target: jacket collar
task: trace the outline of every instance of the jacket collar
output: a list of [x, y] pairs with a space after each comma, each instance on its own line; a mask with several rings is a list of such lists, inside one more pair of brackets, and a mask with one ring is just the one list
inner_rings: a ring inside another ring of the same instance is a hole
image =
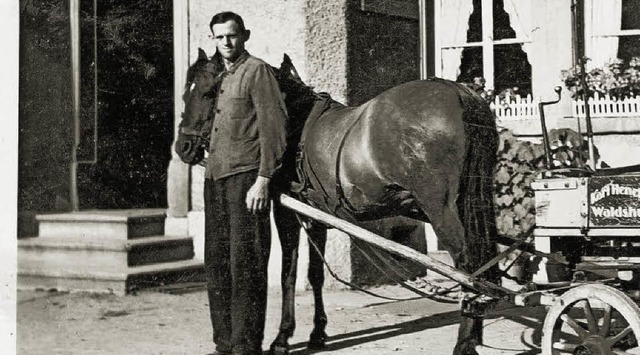
[[232, 74], [236, 71], [238, 67], [248, 59], [250, 55], [248, 51], [245, 50], [236, 60], [229, 68], [226, 72]]

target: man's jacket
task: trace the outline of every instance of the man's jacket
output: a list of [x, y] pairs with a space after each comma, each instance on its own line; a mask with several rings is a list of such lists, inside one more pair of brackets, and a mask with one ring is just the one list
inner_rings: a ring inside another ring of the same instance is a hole
[[286, 129], [287, 113], [279, 87], [271, 68], [267, 63], [244, 52], [228, 70], [223, 73], [223, 80], [219, 86], [218, 97], [211, 135], [210, 148], [205, 177], [216, 180], [239, 173], [258, 169], [258, 175], [271, 178], [280, 165], [282, 156], [286, 146]]

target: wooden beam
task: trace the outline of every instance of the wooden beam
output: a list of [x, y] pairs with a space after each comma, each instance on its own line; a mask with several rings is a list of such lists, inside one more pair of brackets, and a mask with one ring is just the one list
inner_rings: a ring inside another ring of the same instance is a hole
[[355, 225], [332, 215], [310, 206], [282, 193], [278, 198], [282, 205], [293, 210], [298, 213], [331, 226], [359, 239], [392, 253], [403, 257], [418, 263], [424, 266], [428, 269], [439, 273], [448, 278], [474, 290], [478, 291], [488, 296], [499, 298], [513, 294], [513, 292], [500, 286], [487, 282], [474, 279], [468, 274], [411, 248], [384, 238], [361, 227]]

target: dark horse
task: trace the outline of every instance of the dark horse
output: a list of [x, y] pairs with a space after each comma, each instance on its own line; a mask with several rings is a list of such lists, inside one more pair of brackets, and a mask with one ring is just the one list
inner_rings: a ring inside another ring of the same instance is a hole
[[[431, 223], [442, 247], [450, 253], [458, 268], [471, 273], [496, 255], [492, 183], [498, 140], [494, 117], [484, 100], [464, 85], [441, 79], [435, 79], [409, 82], [390, 89], [358, 107], [345, 107], [322, 94], [318, 94], [299, 80], [289, 59], [287, 55], [280, 69], [274, 68], [289, 114], [289, 140], [279, 181], [294, 182], [294, 189], [300, 199], [318, 208], [355, 223], [391, 216], [403, 215]], [[208, 141], [219, 75], [224, 70], [216, 55], [209, 60], [201, 49], [199, 59], [188, 71], [184, 99], [186, 104], [176, 150], [186, 163], [194, 164], [201, 160]], [[288, 341], [295, 328], [294, 299], [300, 225], [293, 212], [275, 203], [274, 212], [283, 255], [282, 270], [283, 304], [280, 331], [271, 348], [274, 353], [288, 353]], [[308, 236], [317, 249], [310, 247], [309, 280], [313, 290], [315, 305], [314, 328], [309, 343], [309, 347], [322, 347], [326, 339], [325, 329], [327, 322], [322, 299], [324, 273], [321, 255], [324, 251], [327, 230], [318, 223], [312, 223]], [[463, 310], [455, 354], [475, 353], [473, 348], [481, 342], [481, 314]], [[492, 268], [486, 277], [495, 280], [495, 272]]]

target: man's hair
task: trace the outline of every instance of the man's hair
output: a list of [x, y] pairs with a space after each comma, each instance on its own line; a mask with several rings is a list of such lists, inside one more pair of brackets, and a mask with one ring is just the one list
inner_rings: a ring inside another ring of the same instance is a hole
[[229, 11], [221, 12], [213, 16], [210, 22], [209, 26], [212, 33], [213, 33], [213, 26], [216, 24], [221, 24], [231, 20], [235, 21], [238, 26], [238, 30], [242, 33], [246, 31], [245, 27], [244, 22], [241, 16], [233, 12]]

